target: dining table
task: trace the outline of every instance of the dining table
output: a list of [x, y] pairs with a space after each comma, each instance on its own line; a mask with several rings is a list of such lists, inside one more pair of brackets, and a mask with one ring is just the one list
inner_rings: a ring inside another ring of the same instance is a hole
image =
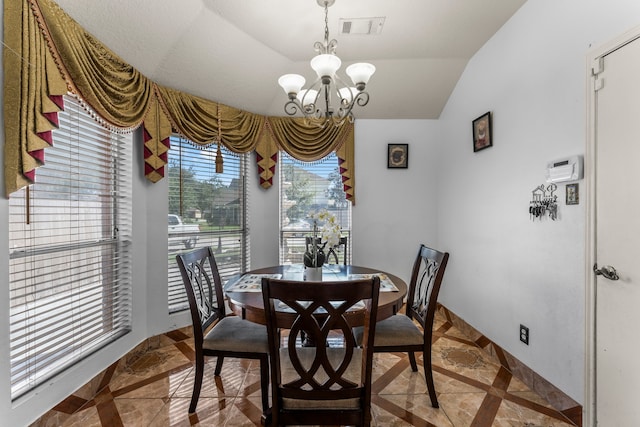
[[[300, 286], [305, 286], [305, 267], [301, 264], [287, 264], [256, 269], [229, 278], [224, 287], [225, 293], [229, 307], [234, 314], [252, 322], [262, 324], [266, 322], [261, 283], [263, 277], [279, 279], [300, 281]], [[325, 264], [322, 268], [322, 281], [344, 281], [347, 286], [348, 281], [376, 276], [380, 277], [380, 288], [377, 315], [378, 322], [395, 314], [402, 308], [407, 291], [407, 284], [400, 278], [394, 275], [375, 268], [350, 265], [334, 264]], [[295, 314], [283, 308], [278, 314], [277, 318], [278, 328], [290, 328], [295, 319]], [[347, 322], [353, 327], [362, 325], [364, 321], [364, 309], [355, 309], [346, 314]]]

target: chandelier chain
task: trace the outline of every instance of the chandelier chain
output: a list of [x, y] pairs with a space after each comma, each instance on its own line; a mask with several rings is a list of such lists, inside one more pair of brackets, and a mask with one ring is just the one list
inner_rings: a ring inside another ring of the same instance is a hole
[[330, 4], [326, 1], [324, 2], [325, 16], [325, 21], [324, 38], [323, 42], [318, 41], [314, 43], [314, 50], [319, 54], [335, 54], [337, 46], [337, 40], [334, 39], [330, 41], [329, 39], [328, 14], [328, 5]]
[[327, 6], [327, 2], [324, 2], [324, 41], [326, 45], [329, 45], [329, 6]]
[[325, 46], [327, 46], [328, 48], [329, 42], [329, 38], [328, 19], [328, 6], [326, 1], [325, 4], [325, 29], [324, 36]]

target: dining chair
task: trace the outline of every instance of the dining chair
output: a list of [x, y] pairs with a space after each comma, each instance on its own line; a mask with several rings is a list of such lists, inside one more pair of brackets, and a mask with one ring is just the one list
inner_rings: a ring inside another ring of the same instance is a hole
[[259, 360], [260, 365], [261, 387], [263, 414], [262, 423], [267, 422], [269, 406], [268, 397], [268, 387], [269, 379], [267, 335], [265, 326], [250, 322], [234, 315], [226, 315], [226, 311], [221, 280], [212, 247], [204, 247], [176, 255], [176, 260], [179, 266], [188, 299], [193, 327], [195, 350], [195, 377], [189, 413], [195, 413], [201, 389], [203, 378], [205, 357], [217, 357], [214, 375], [220, 376], [224, 357], [230, 357]]
[[[349, 281], [305, 282], [262, 278], [262, 288], [271, 363], [272, 405], [271, 415], [273, 425], [350, 425], [369, 426], [371, 421], [371, 383], [373, 350], [372, 346], [380, 283], [376, 275], [372, 278]], [[356, 343], [350, 324], [354, 321], [363, 322], [363, 338], [361, 347]], [[293, 318], [293, 323], [284, 342], [280, 343], [278, 339], [278, 329]], [[302, 331], [314, 339], [315, 347], [304, 347], [299, 344]]]
[[[329, 248], [326, 254], [327, 264], [332, 258], [335, 264], [340, 264], [339, 253], [342, 252], [343, 257], [342, 261], [343, 265], [347, 265], [348, 261], [348, 237], [344, 236], [340, 237], [338, 245], [334, 247]], [[306, 251], [309, 252], [309, 246], [312, 244], [313, 238], [312, 236], [306, 236], [305, 240], [306, 246]]]
[[[450, 253], [440, 251], [421, 245], [414, 263], [407, 298], [405, 314], [397, 314], [377, 322], [374, 343], [374, 353], [393, 352], [408, 352], [412, 372], [418, 371], [414, 352], [422, 352], [425, 377], [431, 402], [434, 409], [439, 407], [433, 379], [431, 360], [432, 331], [438, 296]], [[358, 342], [362, 341], [364, 334], [363, 328], [354, 328], [354, 333]]]

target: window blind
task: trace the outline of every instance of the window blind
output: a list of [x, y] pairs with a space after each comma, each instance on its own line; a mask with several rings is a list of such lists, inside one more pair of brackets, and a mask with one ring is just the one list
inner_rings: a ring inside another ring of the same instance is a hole
[[46, 164], [38, 169], [35, 184], [12, 194], [9, 201], [10, 283], [10, 324], [11, 392], [14, 399], [131, 330], [131, 281], [130, 258], [131, 218], [131, 135], [116, 134], [102, 127], [83, 109], [74, 97], [65, 96], [65, 112], [59, 113], [60, 128], [54, 131], [54, 146], [46, 150]]
[[[325, 209], [336, 217], [341, 227], [341, 235], [348, 238], [348, 246], [351, 247], [351, 203], [346, 199], [339, 170], [338, 158], [335, 153], [331, 153], [320, 161], [309, 163], [296, 160], [284, 152], [280, 152], [279, 168], [280, 216], [280, 264], [302, 263], [305, 246], [305, 237], [312, 234], [312, 222], [309, 218], [312, 213]], [[348, 249], [348, 262], [350, 262], [351, 249]]]
[[248, 201], [245, 174], [247, 166], [247, 155], [234, 153], [221, 146], [221, 152], [224, 159], [224, 173], [215, 173], [215, 162], [217, 146], [200, 147], [179, 136], [172, 136], [168, 159], [169, 197], [168, 242], [168, 305], [170, 313], [188, 309], [188, 303], [179, 269], [175, 260], [176, 254], [197, 247], [212, 246], [223, 283], [232, 275], [247, 271], [249, 250], [247, 226], [247, 205]]

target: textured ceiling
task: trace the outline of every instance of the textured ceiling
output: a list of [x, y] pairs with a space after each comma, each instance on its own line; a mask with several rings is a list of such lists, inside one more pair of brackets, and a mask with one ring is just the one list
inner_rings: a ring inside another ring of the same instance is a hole
[[[283, 106], [287, 98], [276, 81], [284, 73], [300, 73], [310, 82], [316, 78], [308, 63], [314, 55], [313, 43], [324, 38], [324, 10], [313, 0], [57, 0], [58, 4], [85, 28], [121, 57], [157, 83], [259, 114], [284, 115]], [[527, 0], [338, 0], [329, 10], [329, 36], [338, 40], [337, 54], [342, 60], [341, 74], [345, 80], [344, 68], [353, 62], [372, 62], [377, 69], [368, 86], [371, 99], [366, 107], [354, 110], [356, 118], [387, 119], [437, 119], [469, 59]], [[339, 19], [385, 17], [382, 33], [373, 36], [339, 34]]]

